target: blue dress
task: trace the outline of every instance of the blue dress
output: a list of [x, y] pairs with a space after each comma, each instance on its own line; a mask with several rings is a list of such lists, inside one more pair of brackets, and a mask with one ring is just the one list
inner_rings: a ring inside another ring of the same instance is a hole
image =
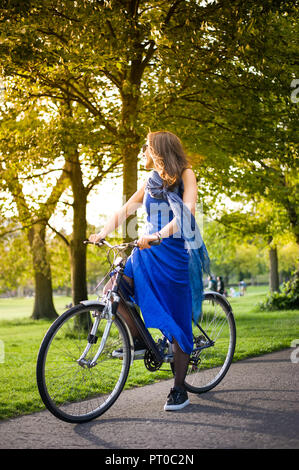
[[[192, 323], [192, 297], [189, 278], [188, 262], [189, 256], [184, 239], [175, 235], [163, 239], [160, 245], [145, 249], [134, 248], [125, 265], [124, 274], [134, 280], [134, 300], [141, 310], [146, 327], [159, 329], [172, 342], [174, 337], [183, 351], [190, 354], [193, 348]], [[143, 201], [147, 214], [147, 221], [146, 234], [151, 234], [160, 230], [172, 220], [174, 216], [167, 201], [152, 197], [146, 188]], [[183, 192], [183, 182], [181, 182], [173, 191], [177, 192], [182, 198]]]

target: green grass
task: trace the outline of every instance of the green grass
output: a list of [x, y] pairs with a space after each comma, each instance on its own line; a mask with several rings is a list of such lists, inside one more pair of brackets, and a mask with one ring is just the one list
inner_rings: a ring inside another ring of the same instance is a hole
[[[6, 298], [0, 299], [0, 322], [4, 320], [13, 320], [17, 319], [30, 318], [33, 310], [34, 301], [34, 297], [27, 297], [25, 298]], [[67, 309], [64, 307], [71, 302], [71, 298], [64, 296], [55, 296], [54, 301], [56, 310], [60, 314]]]
[[[0, 418], [3, 419], [42, 410], [44, 406], [39, 396], [36, 385], [35, 373], [36, 359], [41, 341], [50, 324], [49, 322], [42, 320], [34, 321], [30, 319], [33, 306], [33, 299], [26, 298], [22, 299], [0, 299], [0, 339], [4, 348], [4, 362], [0, 363]], [[267, 293], [264, 287], [249, 287], [245, 297], [230, 298], [235, 316], [237, 331], [237, 342], [234, 361], [290, 347], [292, 340], [299, 338], [299, 310], [285, 311], [261, 312], [257, 305]], [[140, 386], [164, 379], [172, 377], [171, 371], [158, 371], [153, 373], [146, 370], [143, 361], [135, 361], [131, 368], [126, 387]], [[55, 297], [54, 302], [59, 314], [65, 310], [65, 305], [71, 302], [68, 297]], [[169, 365], [165, 364], [162, 369], [170, 369]]]
[[268, 292], [260, 287], [258, 288], [250, 288], [244, 297], [229, 299], [232, 306], [235, 317], [237, 333], [237, 343], [234, 361], [290, 347], [293, 339], [299, 338], [299, 310], [287, 310], [281, 311], [263, 312], [259, 309], [258, 305]]

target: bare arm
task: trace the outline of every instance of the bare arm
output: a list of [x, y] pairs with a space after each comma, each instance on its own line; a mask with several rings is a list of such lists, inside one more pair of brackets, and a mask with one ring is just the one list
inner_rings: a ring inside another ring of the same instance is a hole
[[104, 238], [113, 231], [120, 225], [142, 205], [146, 183], [146, 181], [139, 190], [137, 190], [125, 204], [109, 219], [101, 231], [97, 234], [93, 234], [89, 237], [89, 241], [97, 242]]

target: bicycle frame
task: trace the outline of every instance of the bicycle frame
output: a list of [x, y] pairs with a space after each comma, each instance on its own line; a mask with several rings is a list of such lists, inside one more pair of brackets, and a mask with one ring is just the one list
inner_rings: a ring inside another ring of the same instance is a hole
[[[124, 261], [121, 257], [116, 264], [116, 269], [117, 273], [111, 290], [105, 294], [107, 301], [95, 301], [89, 300], [79, 302], [87, 307], [96, 305], [102, 314], [97, 316], [93, 326], [88, 337], [88, 342], [84, 351], [77, 362], [82, 366], [92, 367], [96, 365], [96, 362], [104, 347], [115, 315], [122, 321], [126, 328], [130, 339], [131, 351], [134, 351], [133, 339], [128, 325], [118, 312], [118, 307], [121, 301], [126, 306], [129, 316], [136, 326], [140, 335], [158, 363], [163, 362], [164, 356], [160, 351], [146, 327], [134, 303], [125, 299], [120, 290], [120, 285], [124, 272]], [[95, 355], [91, 361], [87, 362], [85, 358], [90, 348], [96, 341], [96, 333], [101, 317], [107, 318], [107, 324], [99, 347]], [[132, 363], [134, 359], [134, 352], [132, 355]], [[112, 246], [106, 242], [105, 242], [108, 246]]]
[[119, 268], [117, 273], [116, 278], [112, 287], [111, 292], [113, 296], [112, 311], [115, 315], [119, 304], [121, 300], [126, 306], [130, 317], [136, 326], [140, 335], [146, 344], [153, 354], [157, 362], [163, 362], [164, 356], [160, 352], [157, 346], [146, 327], [138, 312], [134, 303], [129, 301], [125, 299], [120, 290], [120, 283], [123, 276], [123, 272], [124, 266], [123, 261], [120, 261]]
[[[118, 307], [121, 301], [125, 305], [130, 318], [135, 325], [142, 339], [152, 353], [157, 363], [167, 362], [171, 362], [172, 357], [163, 355], [163, 347], [160, 351], [146, 327], [134, 303], [127, 300], [123, 295], [120, 288], [120, 284], [124, 274], [125, 260], [121, 257], [115, 261], [115, 269], [117, 273], [111, 289], [105, 295], [107, 301], [80, 301], [84, 306], [91, 306], [96, 304], [102, 314], [97, 317], [92, 329], [88, 337], [88, 343], [83, 353], [77, 362], [82, 366], [92, 367], [96, 365], [96, 362], [104, 347], [115, 315], [120, 319], [126, 328], [129, 337], [132, 355], [132, 363], [134, 359], [134, 352], [133, 339], [128, 325], [118, 312]], [[99, 347], [93, 359], [88, 364], [85, 358], [91, 346], [96, 340], [96, 332], [101, 316], [105, 317], [108, 321]], [[193, 354], [210, 347], [214, 345], [214, 341], [211, 340], [198, 323], [197, 325], [199, 329], [208, 341], [205, 345], [194, 347]], [[107, 241], [103, 241], [108, 247], [113, 248]], [[225, 302], [231, 311], [229, 303], [224, 299]]]

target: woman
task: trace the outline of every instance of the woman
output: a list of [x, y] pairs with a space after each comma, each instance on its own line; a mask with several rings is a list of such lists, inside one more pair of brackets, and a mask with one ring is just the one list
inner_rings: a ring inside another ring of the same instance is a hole
[[[124, 279], [134, 291], [134, 298], [142, 313], [146, 327], [160, 329], [172, 343], [174, 355], [174, 367], [175, 371], [174, 386], [168, 395], [164, 410], [168, 411], [182, 409], [190, 403], [184, 385], [190, 354], [193, 348], [192, 325], [192, 311], [198, 310], [197, 319], [201, 305], [202, 293], [202, 270], [209, 259], [194, 218], [197, 198], [197, 187], [195, 174], [189, 166], [179, 138], [170, 132], [161, 131], [149, 133], [143, 151], [146, 159], [145, 168], [153, 170], [145, 183], [107, 223], [100, 233], [91, 235], [89, 241], [96, 242], [104, 238], [117, 227], [144, 202], [147, 213], [147, 232], [138, 239], [138, 245], [127, 260], [124, 272]], [[145, 348], [136, 328], [130, 322], [125, 306], [121, 305], [119, 310], [129, 324], [134, 339], [135, 353]], [[160, 240], [160, 245], [149, 245], [152, 240]], [[112, 278], [105, 289], [111, 288]]]

